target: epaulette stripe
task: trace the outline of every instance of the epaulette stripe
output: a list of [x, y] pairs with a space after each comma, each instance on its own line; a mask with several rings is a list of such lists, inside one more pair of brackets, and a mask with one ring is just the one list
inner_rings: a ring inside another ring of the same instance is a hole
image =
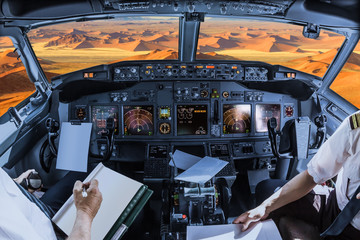
[[350, 126], [352, 130], [357, 129], [355, 128], [360, 128], [360, 113], [356, 113], [356, 114], [351, 115], [349, 119], [350, 119]]
[[358, 114], [355, 114], [357, 121], [357, 126], [360, 127], [360, 113], [356, 113]]
[[355, 129], [353, 121], [353, 116], [350, 116], [349, 118], [350, 122], [350, 126], [352, 130]]
[[352, 115], [353, 122], [354, 124], [354, 128], [357, 128], [358, 127], [356, 117], [355, 115]]

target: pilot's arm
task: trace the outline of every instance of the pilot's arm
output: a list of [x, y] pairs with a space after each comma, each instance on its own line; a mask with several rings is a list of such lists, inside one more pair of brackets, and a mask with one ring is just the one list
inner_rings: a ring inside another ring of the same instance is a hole
[[[102, 200], [102, 195], [98, 188], [98, 180], [93, 180], [87, 183], [82, 183], [81, 181], [77, 181], [74, 186], [73, 191], [75, 205], [77, 210], [76, 215], [76, 219], [72, 231], [69, 236], [68, 240], [76, 239], [77, 240], [91, 240], [91, 226], [92, 222], [100, 207]], [[83, 188], [85, 187], [87, 195], [85, 198], [83, 195]]]
[[[351, 131], [348, 118], [347, 117], [335, 132], [320, 148], [308, 165], [308, 169], [293, 178], [279, 190], [272, 195], [257, 207], [242, 214], [234, 220], [234, 223], [243, 223], [243, 230], [246, 230], [251, 222], [255, 222], [266, 218], [269, 214], [271, 212], [285, 205], [301, 198], [311, 191], [316, 184], [323, 182], [333, 177], [337, 174], [348, 157], [353, 154], [351, 135]], [[356, 197], [360, 199], [360, 193]]]

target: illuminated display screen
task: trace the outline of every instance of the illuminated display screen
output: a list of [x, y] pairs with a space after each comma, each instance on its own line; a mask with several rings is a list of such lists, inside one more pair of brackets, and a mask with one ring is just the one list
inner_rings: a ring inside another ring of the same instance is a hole
[[249, 133], [251, 130], [251, 105], [249, 104], [224, 104], [223, 107], [223, 133], [226, 134]]
[[187, 135], [206, 135], [207, 133], [207, 121], [208, 123], [207, 105], [178, 105], [177, 108], [177, 134], [178, 136]]
[[149, 136], [153, 135], [154, 130], [153, 119], [153, 106], [125, 106], [123, 107], [124, 115], [124, 135], [149, 135]]
[[281, 108], [280, 104], [258, 104], [256, 105], [255, 118], [256, 132], [266, 132], [268, 131], [267, 127], [267, 123], [269, 119], [273, 117], [276, 118], [277, 122], [277, 130], [281, 129], [280, 128], [280, 123], [281, 111], [280, 113]]
[[102, 134], [106, 132], [106, 122], [108, 118], [114, 118], [115, 128], [114, 134], [118, 135], [119, 131], [119, 110], [117, 106], [92, 106], [91, 109], [92, 116], [93, 128], [97, 135], [101, 136]]
[[170, 120], [171, 118], [171, 114], [170, 107], [160, 107], [159, 110], [159, 119], [163, 119]]

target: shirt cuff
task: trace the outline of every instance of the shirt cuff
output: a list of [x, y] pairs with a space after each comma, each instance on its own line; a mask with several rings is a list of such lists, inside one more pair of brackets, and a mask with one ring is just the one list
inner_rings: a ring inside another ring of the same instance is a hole
[[307, 168], [309, 169], [307, 169], [310, 176], [312, 176], [315, 183], [319, 184], [323, 182], [324, 182], [324, 181], [315, 170], [312, 164], [312, 160], [307, 164]]

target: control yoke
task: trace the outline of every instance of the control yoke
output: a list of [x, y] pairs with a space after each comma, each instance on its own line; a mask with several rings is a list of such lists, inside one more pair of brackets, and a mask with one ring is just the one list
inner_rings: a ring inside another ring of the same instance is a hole
[[[288, 120], [285, 124], [281, 131], [276, 131], [277, 125], [276, 119], [272, 118], [268, 120], [267, 126], [273, 154], [279, 159], [287, 159], [291, 158], [296, 157], [300, 160], [308, 157], [311, 121], [308, 117], [298, 117], [300, 118]], [[317, 141], [314, 145], [319, 146], [323, 141], [323, 136], [319, 133], [317, 137]], [[280, 136], [280, 143], [278, 147], [278, 145], [277, 136]], [[323, 125], [319, 124], [318, 131], [323, 128]], [[322, 123], [326, 120], [322, 119], [320, 123]]]
[[270, 141], [273, 154], [279, 159], [288, 159], [292, 157], [292, 156], [291, 152], [285, 153], [280, 154], [278, 145], [277, 136], [281, 136], [283, 133], [280, 131], [278, 131], [276, 130], [277, 126], [277, 122], [276, 118], [273, 117], [268, 120], [267, 125], [268, 129], [268, 133]]

